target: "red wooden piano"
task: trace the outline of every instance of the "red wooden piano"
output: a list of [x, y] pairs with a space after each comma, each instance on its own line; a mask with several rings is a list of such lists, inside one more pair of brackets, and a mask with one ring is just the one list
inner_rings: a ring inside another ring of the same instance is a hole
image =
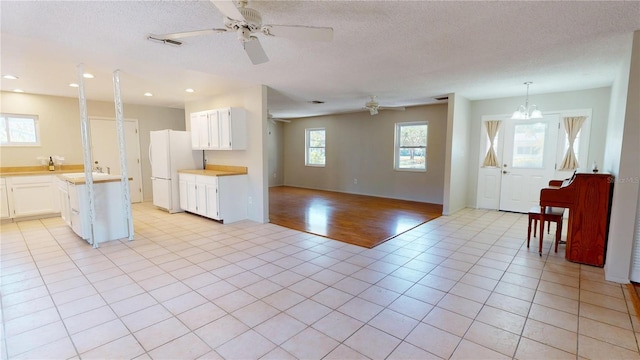
[[[603, 267], [605, 260], [614, 176], [607, 174], [575, 173], [571, 178], [564, 180], [553, 180], [549, 182], [549, 187], [542, 189], [540, 194], [541, 220], [543, 220], [546, 207], [563, 207], [569, 209], [566, 248], [566, 259], [573, 262]], [[542, 228], [544, 221], [540, 221], [541, 228], [540, 232], [541, 242], [543, 233]]]

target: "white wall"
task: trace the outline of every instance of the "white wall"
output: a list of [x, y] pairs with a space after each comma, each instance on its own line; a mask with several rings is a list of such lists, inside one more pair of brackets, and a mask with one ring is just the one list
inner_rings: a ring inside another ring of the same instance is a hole
[[268, 152], [268, 182], [269, 186], [280, 186], [284, 184], [284, 171], [283, 167], [284, 159], [284, 140], [283, 142], [284, 131], [283, 127], [286, 126], [286, 123], [278, 122], [268, 122], [267, 142]]
[[[592, 118], [589, 147], [589, 152], [587, 164], [591, 164], [595, 161], [599, 164], [603, 164], [605, 146], [607, 123], [609, 115], [610, 87], [568, 92], [533, 95], [529, 95], [530, 103], [535, 103], [542, 112], [559, 112], [564, 110], [585, 109], [592, 109]], [[505, 115], [510, 114], [526, 100], [524, 96], [516, 97], [471, 101], [469, 151], [475, 155], [480, 151], [481, 125], [483, 115]], [[476, 207], [478, 172], [480, 165], [479, 156], [471, 156], [468, 163], [467, 204], [471, 207]]]
[[[28, 114], [39, 116], [41, 146], [35, 147], [3, 147], [0, 156], [0, 166], [27, 166], [40, 165], [35, 157], [57, 155], [65, 157], [64, 164], [70, 164], [83, 165], [83, 159], [78, 98], [61, 97], [9, 92], [0, 92], [0, 101], [3, 113]], [[145, 202], [152, 199], [152, 191], [150, 178], [151, 174], [150, 164], [146, 155], [149, 144], [149, 131], [154, 130], [167, 129], [184, 130], [184, 111], [180, 109], [123, 104], [124, 117], [128, 119], [137, 119], [139, 122], [143, 193]], [[89, 117], [100, 117], [115, 118], [115, 105], [111, 102], [87, 101], [87, 109]]]
[[470, 100], [455, 94], [449, 94], [448, 112], [445, 168], [443, 210], [443, 215], [449, 215], [466, 207], [467, 195], [468, 165], [470, 153], [469, 146]]
[[605, 156], [605, 171], [610, 172], [617, 177], [614, 188], [607, 253], [605, 267], [605, 276], [607, 280], [624, 283], [628, 283], [629, 279], [636, 220], [637, 216], [640, 173], [640, 31], [636, 31], [633, 36], [632, 47], [629, 56], [625, 58], [620, 71], [612, 88], [611, 101], [611, 108], [607, 138], [607, 150]]
[[[284, 126], [284, 168], [286, 185], [342, 192], [441, 204], [443, 203], [444, 171], [447, 119], [447, 104], [409, 107], [404, 111], [396, 111], [382, 110], [378, 115], [372, 116], [366, 111], [355, 113], [296, 119]], [[428, 120], [427, 172], [395, 171], [393, 167], [395, 122], [421, 121]], [[305, 167], [305, 128], [325, 127], [326, 131], [326, 167]]]
[[222, 165], [247, 166], [248, 170], [249, 186], [249, 199], [241, 199], [237, 201], [246, 201], [248, 206], [248, 219], [263, 223], [268, 222], [268, 187], [267, 164], [268, 160], [267, 139], [267, 88], [263, 86], [254, 86], [249, 88], [230, 92], [211, 98], [192, 102], [185, 104], [184, 114], [186, 121], [186, 127], [190, 130], [189, 114], [193, 112], [230, 107], [236, 107], [245, 109], [247, 113], [247, 150], [227, 151], [206, 151], [207, 164]]

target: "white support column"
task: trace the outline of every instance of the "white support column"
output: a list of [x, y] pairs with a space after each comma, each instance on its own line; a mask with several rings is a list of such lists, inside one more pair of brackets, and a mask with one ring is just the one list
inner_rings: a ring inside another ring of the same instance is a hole
[[95, 240], [94, 232], [95, 216], [95, 205], [92, 169], [92, 159], [90, 139], [90, 128], [88, 120], [86, 101], [84, 86], [84, 68], [83, 64], [78, 64], [77, 69], [79, 84], [79, 102], [81, 121], [81, 134], [83, 149], [83, 161], [89, 208], [89, 222], [90, 232], [88, 242], [93, 245], [94, 248], [98, 248], [98, 244]]
[[126, 143], [124, 127], [123, 105], [122, 104], [120, 84], [119, 70], [115, 70], [113, 74], [114, 94], [114, 99], [116, 118], [116, 127], [118, 142], [119, 157], [121, 173], [121, 184], [123, 203], [123, 213], [126, 218], [128, 225], [129, 240], [133, 240], [134, 236], [133, 221], [132, 216], [127, 164], [126, 149]]

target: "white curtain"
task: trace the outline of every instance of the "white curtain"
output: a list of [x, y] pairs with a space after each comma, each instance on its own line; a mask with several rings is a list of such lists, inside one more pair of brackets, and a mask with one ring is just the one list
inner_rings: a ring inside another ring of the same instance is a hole
[[566, 152], [563, 160], [558, 170], [573, 170], [578, 168], [579, 164], [573, 149], [575, 140], [582, 126], [586, 119], [586, 116], [578, 116], [576, 117], [564, 117], [564, 123], [565, 129], [569, 143], [569, 146]]
[[486, 121], [485, 124], [486, 131], [488, 136], [490, 145], [484, 160], [483, 163], [483, 167], [498, 167], [497, 155], [494, 148], [494, 140], [498, 132], [499, 127], [501, 122], [500, 120], [494, 120], [492, 121]]

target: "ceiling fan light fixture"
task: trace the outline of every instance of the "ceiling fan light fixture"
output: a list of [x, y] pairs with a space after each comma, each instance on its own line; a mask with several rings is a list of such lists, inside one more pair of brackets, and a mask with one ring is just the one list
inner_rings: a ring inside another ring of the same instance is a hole
[[182, 42], [174, 39], [167, 39], [151, 35], [147, 35], [147, 40], [154, 42], [160, 43], [165, 45], [180, 46], [183, 44]]
[[511, 118], [513, 120], [517, 120], [538, 119], [543, 118], [542, 111], [538, 110], [536, 105], [532, 104], [530, 107], [528, 98], [529, 94], [529, 86], [533, 83], [529, 81], [524, 83], [527, 87], [525, 103], [524, 105], [520, 105], [516, 111], [513, 114]]

